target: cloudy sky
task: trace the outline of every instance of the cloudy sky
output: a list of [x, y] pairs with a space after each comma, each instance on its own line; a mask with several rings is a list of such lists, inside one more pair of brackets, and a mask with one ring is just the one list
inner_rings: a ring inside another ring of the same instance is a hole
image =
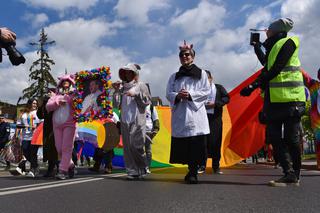
[[[14, 68], [10, 63], [7, 56], [3, 56], [3, 62], [0, 66], [0, 100], [15, 103], [22, 94], [21, 91], [28, 86], [29, 67], [37, 57], [36, 50], [28, 44], [38, 39], [41, 28], [44, 28], [50, 39], [56, 41], [56, 45], [48, 48], [49, 55], [56, 63], [52, 68], [54, 78], [64, 73], [65, 69], [71, 74], [81, 70], [95, 68], [103, 65], [110, 66], [114, 80], [118, 80], [117, 69], [129, 62], [142, 64], [141, 79], [150, 83], [153, 96], [159, 96], [165, 100], [165, 89], [168, 77], [179, 69], [178, 46], [184, 39], [193, 44], [196, 51], [196, 57], [195, 62], [198, 66], [212, 71], [216, 82], [224, 85], [230, 91], [245, 79], [255, 72], [260, 66], [249, 43], [250, 28], [266, 28], [272, 20], [282, 17], [291, 17], [295, 23], [291, 35], [298, 35], [301, 40], [300, 58], [303, 66], [314, 78], [319, 67], [320, 51], [320, 14], [318, 10], [320, 4], [320, 0], [280, 0], [276, 1], [268, 0], [67, 0], [13, 0], [9, 1], [1, 1], [0, 14], [0, 26], [5, 26], [16, 32], [18, 37], [17, 48], [23, 53], [27, 60], [25, 64]], [[261, 40], [265, 40], [265, 35], [261, 35]]]

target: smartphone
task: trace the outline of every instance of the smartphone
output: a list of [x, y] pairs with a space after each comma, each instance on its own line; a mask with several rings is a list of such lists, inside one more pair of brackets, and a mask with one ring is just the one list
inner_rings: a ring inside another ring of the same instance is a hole
[[253, 45], [254, 41], [256, 43], [258, 43], [260, 39], [260, 34], [259, 33], [255, 33], [251, 32], [250, 41], [250, 45]]

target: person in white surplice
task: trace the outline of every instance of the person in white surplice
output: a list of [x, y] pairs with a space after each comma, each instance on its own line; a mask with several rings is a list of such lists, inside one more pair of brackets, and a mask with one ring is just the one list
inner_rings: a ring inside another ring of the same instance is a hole
[[188, 45], [184, 41], [184, 45], [180, 47], [180, 51], [179, 56], [181, 64], [179, 71], [171, 75], [167, 85], [166, 96], [169, 101], [172, 108], [172, 119], [171, 117], [172, 132], [170, 158], [170, 163], [175, 163], [188, 164], [189, 171], [185, 177], [185, 182], [192, 184], [198, 183], [197, 174], [197, 170], [205, 155], [206, 151], [206, 135], [210, 133], [205, 104], [210, 93], [210, 85], [205, 71], [197, 67], [193, 62], [195, 56], [195, 52], [193, 49], [193, 45]]

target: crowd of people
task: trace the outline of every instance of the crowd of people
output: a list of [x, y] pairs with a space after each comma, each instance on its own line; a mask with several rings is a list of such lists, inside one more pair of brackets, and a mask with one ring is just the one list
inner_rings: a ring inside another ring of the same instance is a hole
[[[271, 143], [284, 174], [280, 179], [269, 182], [273, 186], [296, 184], [300, 184], [301, 155], [299, 139], [300, 119], [305, 110], [305, 103], [306, 99], [298, 52], [300, 46], [298, 37], [286, 35], [293, 28], [293, 21], [288, 18], [281, 18], [271, 23], [266, 32], [267, 38], [265, 42], [253, 42], [254, 48], [258, 58], [263, 66], [262, 72], [256, 80], [241, 90], [241, 96], [249, 96], [255, 89], [260, 88], [264, 102], [263, 109], [260, 114], [261, 120], [266, 126], [266, 135], [267, 145]], [[200, 68], [194, 62], [196, 53], [192, 45], [185, 42], [179, 48], [179, 58], [181, 67], [169, 77], [166, 89], [166, 95], [171, 107], [171, 138], [170, 163], [188, 164], [188, 171], [184, 178], [185, 183], [198, 184], [198, 174], [203, 173], [206, 169], [208, 157], [212, 158], [212, 173], [217, 174], [224, 174], [220, 169], [221, 146], [223, 125], [222, 118], [223, 106], [229, 102], [230, 98], [226, 90], [222, 85], [214, 83], [214, 78], [211, 72]], [[41, 106], [37, 109], [38, 101], [33, 99], [28, 101], [28, 109], [21, 115], [23, 157], [16, 170], [20, 174], [25, 174], [31, 177], [39, 176], [39, 171], [36, 155], [39, 146], [31, 144], [32, 132], [40, 122], [44, 121], [44, 159], [48, 161], [48, 170], [45, 176], [54, 176], [59, 179], [73, 178], [75, 171], [75, 166], [72, 160], [72, 154], [76, 131], [76, 124], [72, 116], [73, 112], [72, 103], [74, 96], [72, 89], [74, 82], [73, 75], [65, 75], [59, 79], [58, 87], [55, 93], [51, 91], [47, 98], [42, 100]], [[152, 105], [149, 85], [142, 83], [139, 79], [141, 68], [138, 64], [130, 63], [119, 69], [119, 76], [120, 80], [112, 84], [115, 91], [113, 98], [113, 105], [121, 110], [121, 116], [113, 122], [117, 123], [122, 136], [123, 144], [123, 153], [127, 179], [132, 180], [143, 179], [150, 171], [152, 155], [151, 147], [153, 139], [160, 127], [156, 111]], [[106, 158], [105, 169], [106, 173], [112, 172], [111, 162], [113, 155], [113, 150], [107, 152], [97, 149], [95, 153], [95, 164], [90, 170], [94, 172], [99, 172], [102, 161]], [[91, 106], [101, 92], [96, 81], [91, 81], [90, 86], [90, 93], [84, 101], [83, 113]], [[30, 161], [31, 169], [27, 172], [25, 166], [26, 161]], [[8, 128], [4, 125], [0, 125], [1, 131], [6, 132]], [[6, 35], [6, 31], [2, 30], [2, 36]], [[57, 174], [53, 172], [58, 167]], [[265, 52], [261, 49], [263, 45]], [[98, 107], [95, 102], [94, 107]]]

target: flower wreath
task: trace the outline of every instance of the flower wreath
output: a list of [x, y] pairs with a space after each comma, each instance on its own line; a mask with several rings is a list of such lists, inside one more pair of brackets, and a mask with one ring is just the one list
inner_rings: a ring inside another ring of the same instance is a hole
[[[99, 120], [108, 118], [112, 118], [113, 115], [111, 103], [110, 89], [112, 84], [111, 80], [111, 73], [109, 67], [102, 66], [102, 67], [90, 70], [90, 71], [86, 70], [78, 72], [75, 77], [75, 97], [73, 102], [75, 111], [74, 114], [74, 119], [78, 122], [83, 122], [88, 121]], [[100, 111], [93, 110], [85, 113], [81, 113], [85, 86], [85, 82], [97, 79], [101, 81], [103, 87], [102, 92], [97, 99], [97, 103], [101, 109]]]

